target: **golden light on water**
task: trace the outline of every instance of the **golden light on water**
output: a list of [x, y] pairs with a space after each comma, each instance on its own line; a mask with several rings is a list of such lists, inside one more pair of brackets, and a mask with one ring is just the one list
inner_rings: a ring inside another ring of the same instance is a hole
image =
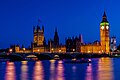
[[113, 71], [113, 66], [112, 59], [110, 58], [101, 58], [100, 60], [99, 58], [98, 67], [98, 80], [113, 80], [114, 79], [113, 76], [114, 76]]
[[[28, 62], [27, 61], [17, 62], [7, 62], [3, 64], [3, 65], [7, 65], [5, 67], [0, 67], [1, 68], [3, 68], [0, 70], [2, 70], [6, 69], [5, 76], [4, 75], [5, 80], [18, 80], [16, 79], [25, 80], [30, 80], [28, 79], [35, 80], [47, 80], [45, 79], [52, 80], [62, 80], [69, 79], [74, 80], [79, 79], [84, 80], [82, 79], [87, 80], [111, 80], [115, 79], [116, 74], [115, 76], [114, 72], [115, 74], [113, 67], [114, 63], [112, 62], [115, 61], [111, 58], [96, 58], [98, 59], [94, 59], [93, 58], [92, 63], [74, 64], [70, 63], [70, 64], [65, 63], [61, 60], [57, 60], [43, 61], [38, 61], [32, 62], [34, 61], [30, 62], [32, 61]], [[115, 71], [118, 71], [119, 73], [119, 68]], [[79, 77], [83, 77], [84, 78], [79, 78]], [[116, 66], [119, 67], [119, 65]], [[118, 61], [117, 63], [119, 63]], [[0, 64], [2, 65], [2, 63]]]
[[55, 60], [50, 60], [50, 80], [54, 80], [55, 70]]
[[95, 79], [100, 80], [113, 80], [114, 78], [113, 70], [113, 66], [112, 59], [110, 58], [99, 58], [97, 63], [97, 60], [96, 63], [92, 64], [94, 63], [92, 63], [88, 65], [86, 71], [86, 75], [85, 79], [87, 80], [91, 80]]
[[55, 63], [55, 60], [50, 60], [51, 63]]
[[28, 61], [21, 61], [22, 63], [22, 65], [26, 65]]
[[6, 65], [6, 71], [5, 80], [16, 80], [15, 67], [14, 62], [7, 62]]
[[33, 76], [33, 80], [44, 80], [44, 77], [43, 66], [41, 61], [36, 61], [34, 68]]
[[64, 68], [63, 64], [58, 64], [57, 67], [57, 79], [55, 80], [64, 80]]
[[[63, 61], [59, 60], [60, 61], [50, 60], [50, 80], [64, 80], [64, 70]], [[57, 63], [57, 64], [56, 65], [56, 63]]]
[[21, 72], [21, 80], [27, 80], [28, 78], [28, 70], [27, 61], [22, 61]]

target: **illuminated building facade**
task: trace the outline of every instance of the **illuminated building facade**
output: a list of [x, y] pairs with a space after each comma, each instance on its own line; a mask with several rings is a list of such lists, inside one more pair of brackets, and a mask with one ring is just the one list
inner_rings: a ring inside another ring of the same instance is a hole
[[19, 53], [29, 53], [33, 51], [31, 49], [30, 46], [27, 48], [25, 48], [22, 44], [22, 47], [19, 46], [21, 45], [13, 45], [9, 47], [11, 48], [9, 49], [12, 49], [12, 52]]
[[41, 30], [40, 26], [37, 25], [37, 27], [34, 27], [33, 30], [33, 35], [34, 39], [32, 45], [32, 51], [35, 52], [44, 52], [44, 27], [43, 25]]
[[48, 42], [48, 44], [49, 48], [48, 46], [49, 52], [55, 53], [60, 52], [58, 53], [62, 53], [66, 52], [66, 48], [65, 45], [61, 44], [59, 44], [59, 38], [57, 29], [56, 27], [54, 35], [54, 39], [52, 40], [51, 38]]
[[[43, 25], [41, 29], [39, 25], [37, 25], [37, 26], [33, 28], [33, 42], [31, 43], [31, 47], [30, 49], [22, 48], [18, 47], [20, 46], [15, 46], [15, 52], [39, 52], [37, 53], [44, 52], [51, 52], [55, 53], [60, 52], [64, 53], [65, 52], [74, 52], [89, 53], [109, 53], [110, 51], [110, 36], [109, 38], [110, 26], [108, 20], [107, 22], [107, 17], [105, 11], [102, 17], [102, 20], [100, 24], [100, 41], [95, 41], [92, 43], [87, 44], [83, 43], [82, 35], [78, 36], [80, 37], [75, 37], [66, 39], [66, 45], [59, 44], [59, 38], [57, 28], [55, 30], [53, 41], [51, 38], [48, 42], [48, 44], [46, 44], [46, 41], [44, 35], [44, 27]], [[115, 50], [116, 43], [116, 39], [114, 38], [112, 38], [111, 41], [111, 49], [114, 50]]]
[[44, 37], [44, 27], [43, 25], [41, 30], [40, 28], [37, 24], [37, 29], [35, 26], [33, 29], [34, 39], [33, 44], [34, 42], [34, 46], [39, 46], [43, 45]]
[[66, 42], [65, 40], [66, 44], [66, 52], [79, 52], [80, 50], [80, 46], [83, 44], [82, 35], [79, 35], [79, 37], [76, 36], [74, 39], [74, 37], [70, 38], [71, 37], [66, 38]]
[[100, 43], [99, 41], [89, 44], [85, 44], [81, 46], [80, 45], [80, 49], [81, 51], [79, 52], [86, 53], [109, 53], [110, 51], [110, 39], [109, 34], [110, 30], [109, 25], [110, 27], [108, 20], [107, 22], [107, 17], [105, 12], [104, 12], [101, 23], [100, 24]]
[[101, 50], [101, 46], [99, 41], [95, 41], [95, 42], [87, 44], [84, 44], [80, 46], [80, 50], [82, 50], [79, 52], [86, 53], [101, 53], [102, 51]]

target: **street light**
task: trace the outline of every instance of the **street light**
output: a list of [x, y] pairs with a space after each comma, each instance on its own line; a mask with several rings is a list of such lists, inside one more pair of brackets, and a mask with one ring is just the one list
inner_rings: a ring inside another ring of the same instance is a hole
[[73, 53], [75, 50], [76, 49], [73, 49]]
[[90, 51], [87, 52], [90, 53]]
[[61, 52], [61, 50], [58, 51]]
[[23, 52], [25, 52], [25, 50], [27, 49], [23, 48]]
[[39, 48], [38, 50], [38, 54], [40, 52]]
[[10, 48], [9, 51], [11, 54], [13, 50]]
[[101, 53], [101, 51], [98, 52]]
[[52, 53], [54, 49], [52, 47], [51, 51], [52, 49]]

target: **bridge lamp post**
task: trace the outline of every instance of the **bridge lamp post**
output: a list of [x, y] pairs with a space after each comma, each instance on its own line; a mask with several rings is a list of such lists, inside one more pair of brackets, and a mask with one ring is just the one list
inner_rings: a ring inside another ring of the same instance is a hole
[[89, 54], [91, 51], [88, 51]]
[[23, 52], [25, 52], [25, 50], [27, 49], [23, 48]]
[[58, 51], [61, 52], [61, 49]]
[[9, 51], [11, 54], [13, 50], [10, 48]]
[[75, 51], [75, 49], [73, 49], [73, 54]]
[[104, 53], [103, 49], [102, 51], [102, 55]]
[[53, 50], [54, 50], [53, 48], [51, 49], [52, 51], [53, 54]]
[[101, 53], [101, 51], [97, 52], [100, 53]]
[[38, 54], [40, 52], [39, 48], [38, 50]]

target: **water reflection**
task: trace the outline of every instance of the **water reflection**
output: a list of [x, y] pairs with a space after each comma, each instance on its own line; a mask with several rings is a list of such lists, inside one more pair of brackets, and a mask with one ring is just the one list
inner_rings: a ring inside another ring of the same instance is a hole
[[101, 58], [100, 60], [99, 58], [98, 67], [98, 80], [113, 80], [113, 72], [112, 59], [110, 58]]
[[76, 71], [76, 66], [74, 66], [72, 68], [74, 74]]
[[77, 75], [78, 75], [76, 71], [77, 69], [76, 65], [74, 65], [72, 66], [72, 70], [71, 77], [72, 75], [72, 80], [76, 80]]
[[63, 63], [60, 59], [60, 61], [50, 60], [50, 80], [64, 80], [64, 68]]
[[5, 77], [6, 69], [6, 62], [0, 62], [0, 80], [5, 80], [4, 75]]
[[55, 72], [55, 60], [50, 60], [50, 64], [51, 62], [50, 67], [50, 80], [54, 80]]
[[28, 80], [28, 70], [27, 61], [22, 61], [21, 72], [21, 80]]
[[15, 67], [14, 62], [7, 62], [6, 65], [6, 71], [5, 80], [16, 80]]
[[92, 71], [93, 73], [92, 68], [92, 64], [88, 64], [86, 71], [86, 75], [85, 79], [88, 80], [93, 80], [93, 76]]
[[57, 69], [56, 73], [57, 71], [57, 76], [56, 74], [57, 79], [55, 80], [64, 80], [64, 67], [62, 63], [60, 62], [62, 61], [58, 61]]
[[33, 76], [33, 80], [44, 80], [44, 77], [43, 66], [41, 61], [36, 61], [34, 68]]
[[88, 80], [113, 80], [114, 79], [113, 76], [114, 76], [113, 73], [114, 75], [113, 70], [113, 66], [112, 59], [110, 58], [99, 58], [97, 63], [97, 60], [93, 61], [93, 62], [91, 65], [90, 63], [88, 67], [87, 65], [86, 74], [86, 75], [85, 79]]
[[[70, 64], [64, 63], [64, 62], [60, 60], [60, 61], [53, 60], [49, 61], [47, 60], [43, 61], [39, 61], [33, 62], [34, 61], [13, 62], [0, 63], [0, 74], [5, 74], [2, 76], [0, 76], [0, 80], [4, 80], [2, 79], [9, 80], [111, 80], [115, 79], [114, 75], [115, 77], [116, 75], [118, 80], [120, 72], [119, 69], [120, 66], [118, 65], [120, 60], [120, 59], [114, 60], [114, 67], [113, 66], [113, 59], [109, 58], [97, 58], [92, 60], [92, 63], [88, 64], [89, 63], [77, 64]], [[117, 74], [117, 75], [115, 74], [116, 72]], [[112, 68], [116, 68], [114, 69]]]

